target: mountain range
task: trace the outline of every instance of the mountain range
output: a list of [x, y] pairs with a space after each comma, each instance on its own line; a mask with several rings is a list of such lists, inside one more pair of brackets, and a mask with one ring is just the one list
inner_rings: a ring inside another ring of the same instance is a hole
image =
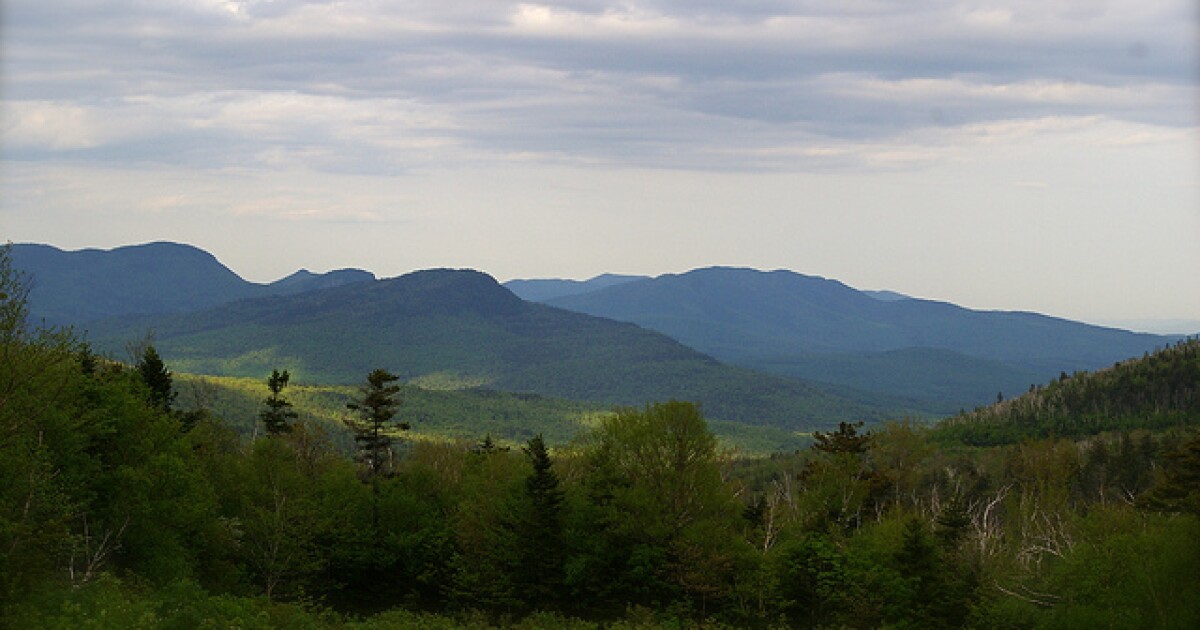
[[542, 302], [558, 298], [592, 292], [593, 291], [634, 281], [651, 279], [648, 276], [613, 274], [605, 273], [587, 280], [553, 279], [516, 279], [505, 282], [503, 286], [524, 300]]
[[30, 318], [53, 325], [78, 325], [103, 318], [123, 315], [189, 312], [245, 298], [290, 294], [375, 279], [372, 273], [356, 269], [346, 269], [317, 274], [302, 270], [270, 284], [257, 284], [245, 280], [219, 262], [213, 255], [195, 247], [165, 241], [106, 250], [92, 249], [68, 251], [44, 244], [13, 244], [11, 254], [13, 268], [26, 272], [30, 285]]
[[155, 346], [176, 370], [202, 374], [260, 376], [276, 368], [290, 370], [296, 379], [311, 383], [357, 383], [376, 367], [383, 367], [407, 380], [430, 379], [579, 400], [626, 405], [676, 398], [699, 402], [714, 419], [805, 429], [851, 418], [881, 419], [897, 406], [894, 402], [878, 405], [850, 399], [801, 381], [725, 365], [668, 337], [640, 327], [521, 300], [483, 272], [439, 269], [414, 272], [403, 276], [293, 294], [239, 300], [208, 309], [186, 313], [128, 316], [87, 323], [87, 335], [97, 349], [117, 353], [127, 342], [153, 329]]
[[278, 367], [309, 383], [354, 384], [376, 367], [384, 367], [411, 381], [463, 387], [478, 386], [607, 404], [634, 405], [673, 398], [699, 401], [713, 419], [800, 429], [828, 426], [842, 420], [945, 414], [995, 400], [997, 392], [1018, 393], [1065, 372], [1101, 367], [1169, 344], [1174, 338], [1097, 327], [1031, 313], [977, 311], [886, 291], [862, 292], [833, 280], [790, 272], [716, 267], [656, 277], [605, 275], [588, 280], [519, 280], [502, 286], [484, 272], [438, 268], [381, 280], [361, 269], [315, 274], [303, 270], [268, 285], [245, 281], [203, 250], [171, 242], [69, 253], [44, 245], [13, 245], [13, 263], [33, 280], [29, 304], [34, 318], [83, 330], [96, 348], [114, 354], [153, 330], [155, 344], [176, 370], [206, 374], [259, 377]]
[[767, 272], [741, 268], [713, 267], [620, 283], [547, 299], [545, 303], [570, 310], [633, 323], [664, 334], [723, 361], [765, 371], [916, 399], [918, 408], [940, 414], [993, 400], [999, 392], [1017, 393], [1067, 371], [1094, 369], [1167, 345], [1178, 337], [1143, 334], [1089, 325], [1033, 313], [971, 310], [948, 303], [918, 299], [887, 291], [863, 292], [835, 280], [784, 271]]

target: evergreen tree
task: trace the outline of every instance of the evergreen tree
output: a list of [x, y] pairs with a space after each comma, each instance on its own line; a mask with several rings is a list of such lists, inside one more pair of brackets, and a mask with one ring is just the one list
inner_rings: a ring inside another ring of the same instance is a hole
[[911, 518], [905, 525], [901, 546], [896, 555], [897, 564], [909, 588], [902, 608], [904, 620], [920, 627], [934, 627], [933, 618], [945, 595], [943, 591], [943, 575], [944, 566], [934, 539], [929, 533], [926, 524], [918, 518]]
[[177, 395], [173, 390], [173, 381], [172, 374], [166, 367], [153, 345], [147, 345], [136, 367], [138, 374], [149, 389], [149, 396], [148, 400], [152, 406], [164, 412], [170, 412]]
[[486, 433], [484, 439], [472, 448], [472, 453], [479, 455], [490, 455], [509, 451], [509, 447], [501, 447], [497, 445], [489, 433]]
[[843, 453], [858, 455], [864, 454], [868, 449], [870, 438], [869, 434], [859, 434], [857, 430], [863, 426], [863, 422], [854, 423], [840, 422], [837, 430], [829, 433], [823, 433], [818, 431], [813, 433], [814, 440], [813, 449], [835, 455]]
[[521, 548], [521, 572], [520, 581], [525, 591], [526, 600], [537, 605], [554, 605], [558, 598], [558, 593], [563, 581], [565, 554], [562, 526], [563, 492], [560, 488], [558, 475], [552, 468], [552, 463], [542, 435], [538, 434], [530, 440], [523, 450], [534, 470], [525, 480], [525, 494], [529, 502], [529, 512], [523, 524], [523, 537]]
[[1167, 465], [1158, 481], [1141, 500], [1142, 504], [1153, 509], [1169, 512], [1179, 512], [1190, 513], [1200, 516], [1200, 434], [1198, 434], [1178, 449], [1167, 455]]
[[[361, 400], [349, 403], [346, 407], [359, 413], [360, 418], [352, 423], [360, 459], [366, 466], [368, 475], [373, 478], [385, 472], [390, 460], [391, 451], [390, 447], [391, 439], [384, 432], [385, 427], [396, 414], [400, 403], [397, 396], [401, 388], [394, 383], [400, 378], [382, 369], [376, 369], [367, 376], [367, 385], [360, 387]], [[409, 424], [401, 422], [394, 425], [401, 430], [408, 430]]]
[[947, 548], [952, 549], [956, 548], [958, 544], [967, 532], [967, 528], [971, 523], [970, 516], [966, 499], [960, 493], [954, 495], [943, 507], [936, 519], [936, 528], [935, 533], [937, 537]]
[[78, 352], [78, 356], [80, 367], [80, 371], [85, 375], [95, 375], [98, 365], [98, 360], [96, 356], [92, 351], [89, 343], [83, 341]]
[[272, 435], [284, 434], [292, 429], [288, 422], [297, 419], [298, 415], [290, 402], [282, 398], [281, 391], [288, 385], [290, 374], [286, 369], [282, 372], [273, 369], [272, 375], [266, 381], [271, 394], [264, 402], [267, 407], [258, 414], [268, 433]]

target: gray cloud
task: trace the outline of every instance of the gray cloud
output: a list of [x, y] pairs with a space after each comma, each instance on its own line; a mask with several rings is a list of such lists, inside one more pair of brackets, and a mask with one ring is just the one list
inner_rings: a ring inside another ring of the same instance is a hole
[[42, 160], [62, 153], [81, 160], [123, 159], [196, 165], [264, 167], [295, 161], [320, 170], [402, 172], [415, 167], [540, 154], [551, 158], [685, 168], [746, 168], [731, 155], [785, 145], [882, 142], [924, 129], [1057, 116], [1093, 116], [1168, 127], [1195, 126], [1195, 27], [1186, 1], [1112, 2], [1053, 0], [994, 3], [944, 0], [918, 3], [875, 0], [844, 2], [604, 2], [510, 3], [226, 1], [144, 3], [13, 0], [5, 6], [4, 153], [8, 159]]

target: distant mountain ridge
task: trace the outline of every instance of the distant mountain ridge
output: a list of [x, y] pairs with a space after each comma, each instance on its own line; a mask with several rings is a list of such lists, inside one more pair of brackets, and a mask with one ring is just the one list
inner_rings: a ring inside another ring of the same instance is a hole
[[[1094, 369], [1166, 345], [1176, 338], [1110, 329], [1032, 313], [970, 310], [948, 303], [904, 297], [897, 294], [859, 291], [837, 281], [783, 270], [766, 272], [743, 268], [713, 267], [637, 281], [546, 301], [550, 305], [636, 324], [661, 332], [721, 360], [778, 373], [831, 382], [895, 395], [904, 392], [929, 399], [928, 410], [945, 413], [955, 406], [976, 404], [982, 391], [1028, 387], [1064, 370]], [[914, 352], [914, 348], [935, 351], [960, 368], [955, 374], [927, 373], [930, 352]], [[896, 380], [895, 370], [915, 378]]]
[[[947, 414], [994, 400], [997, 392], [1017, 393], [1060, 373], [1099, 368], [1170, 343], [1179, 337], [1133, 333], [1029, 313], [972, 310], [886, 291], [859, 291], [837, 281], [783, 270], [767, 272], [735, 267], [714, 267], [655, 277], [604, 274], [588, 280], [513, 280], [501, 287], [488, 275], [473, 271], [431, 270], [378, 282], [370, 272], [348, 268], [318, 275], [303, 269], [270, 284], [249, 283], [202, 249], [173, 243], [153, 243], [113, 249], [66, 252], [47, 245], [13, 245], [13, 263], [31, 277], [30, 313], [35, 320], [124, 336], [121, 345], [154, 327], [161, 335], [198, 336], [190, 364], [203, 373], [251, 375], [281, 357], [295, 359], [315, 374], [345, 382], [361, 366], [344, 364], [340, 354], [355, 352], [369, 358], [377, 348], [363, 340], [362, 329], [405, 320], [428, 335], [413, 342], [439, 360], [417, 364], [402, 358], [416, 376], [444, 373], [497, 387], [608, 402], [642, 401], [632, 391], [668, 391], [630, 384], [627, 372], [608, 385], [598, 365], [617, 366], [612, 357], [596, 363], [604, 348], [586, 349], [564, 342], [542, 343], [536, 326], [569, 329], [561, 317], [532, 317], [522, 298], [592, 316], [636, 324], [699, 351], [682, 362], [720, 361], [822, 385], [820, 392], [856, 400], [867, 415], [884, 408], [930, 414]], [[361, 311], [341, 311], [317, 327], [312, 318], [337, 310], [347, 298], [361, 301]], [[654, 361], [671, 355], [659, 341], [648, 342]], [[257, 337], [234, 316], [249, 318], [267, 332]], [[728, 378], [746, 385], [759, 376], [747, 372]], [[580, 337], [601, 344], [613, 342], [607, 333]], [[572, 360], [564, 346], [584, 357], [568, 368], [557, 362]], [[659, 387], [669, 370], [643, 376]], [[286, 353], [293, 345], [308, 353], [303, 361]], [[503, 327], [525, 318], [520, 336]], [[309, 331], [293, 338], [280, 331], [291, 326]], [[380, 287], [391, 287], [393, 294], [362, 297]], [[350, 322], [345, 344], [332, 340], [346, 325]], [[242, 303], [275, 296], [296, 301]], [[277, 338], [277, 346], [258, 346], [259, 339]], [[728, 392], [708, 395], [729, 402], [734, 396]], [[669, 391], [695, 391], [695, 372], [688, 387]], [[429, 322], [444, 312], [452, 322]], [[533, 364], [548, 372], [532, 377]], [[466, 332], [448, 334], [456, 326], [466, 326]], [[514, 317], [501, 327], [496, 318]]]
[[347, 269], [334, 270], [321, 274], [313, 273], [305, 269], [301, 269], [286, 277], [268, 284], [269, 295], [285, 295], [335, 287], [358, 282], [376, 280], [375, 274], [359, 269]]
[[615, 274], [605, 273], [584, 281], [559, 279], [515, 279], [506, 282], [502, 285], [521, 298], [529, 301], [542, 302], [557, 298], [586, 293], [596, 290], [640, 280], [649, 280], [649, 276]]
[[634, 405], [672, 398], [699, 402], [712, 419], [806, 430], [852, 419], [880, 420], [906, 411], [896, 400], [857, 401], [802, 381], [725, 365], [665, 336], [639, 327], [522, 300], [479, 271], [439, 269], [295, 294], [246, 299], [191, 313], [121, 317], [88, 324], [88, 336], [99, 351], [117, 352], [148, 329], [155, 330], [155, 345], [175, 370], [201, 374], [260, 376], [276, 368], [291, 370], [294, 380], [312, 383], [359, 383], [373, 368], [384, 367], [407, 380], [439, 376], [505, 390], [611, 404]]
[[55, 325], [79, 325], [95, 320], [119, 315], [188, 312], [246, 298], [294, 293], [375, 279], [370, 272], [348, 269], [316, 274], [303, 270], [273, 283], [259, 284], [247, 281], [223, 265], [211, 254], [193, 246], [167, 242], [156, 242], [107, 250], [91, 249], [68, 251], [44, 244], [13, 244], [12, 265], [26, 274], [31, 283], [30, 302], [31, 318]]

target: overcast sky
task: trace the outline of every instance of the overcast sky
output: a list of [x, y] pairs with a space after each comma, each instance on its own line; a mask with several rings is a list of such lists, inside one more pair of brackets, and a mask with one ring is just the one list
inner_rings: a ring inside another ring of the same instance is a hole
[[1192, 0], [685, 0], [512, 3], [495, 0], [318, 1], [292, 0], [3, 0], [0, 39], [1, 120], [0, 239], [77, 249], [172, 239], [202, 247], [249, 280], [268, 281], [303, 267], [318, 271], [355, 265], [388, 277], [428, 266], [474, 267], [499, 277], [588, 277], [603, 272], [658, 274], [717, 264], [780, 268], [982, 308], [1032, 310], [1088, 321], [1200, 318], [1200, 4]]

